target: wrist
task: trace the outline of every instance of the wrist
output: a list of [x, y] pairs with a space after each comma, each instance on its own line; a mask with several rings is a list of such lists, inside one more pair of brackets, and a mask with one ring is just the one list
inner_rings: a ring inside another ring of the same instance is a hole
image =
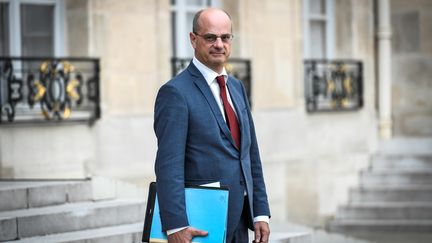
[[186, 227], [174, 228], [176, 229], [167, 230], [167, 235], [170, 235], [180, 231], [189, 227], [190, 226], [184, 226]]

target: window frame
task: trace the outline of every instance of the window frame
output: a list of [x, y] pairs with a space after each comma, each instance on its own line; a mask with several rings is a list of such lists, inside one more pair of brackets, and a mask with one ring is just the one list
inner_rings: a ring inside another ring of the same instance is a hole
[[22, 4], [46, 5], [50, 5], [54, 6], [54, 14], [53, 47], [54, 57], [63, 57], [67, 55], [65, 46], [66, 46], [65, 40], [66, 40], [65, 34], [67, 33], [66, 29], [65, 18], [65, 5], [64, 0], [0, 0], [0, 2], [8, 3], [9, 17], [9, 55], [18, 57], [22, 55], [22, 46], [21, 23], [21, 12], [20, 8]]
[[172, 35], [173, 42], [172, 51], [173, 57], [180, 58], [191, 58], [194, 56], [188, 56], [190, 55], [188, 46], [191, 46], [189, 39], [188, 33], [191, 32], [192, 23], [187, 23], [187, 14], [196, 12], [204, 8], [209, 7], [220, 7], [220, 0], [201, 0], [203, 4], [199, 5], [188, 5], [186, 0], [176, 0], [174, 5], [171, 2], [171, 10], [172, 18], [175, 12], [175, 19], [172, 19]]
[[334, 58], [335, 54], [335, 42], [334, 19], [334, 0], [323, 0], [325, 3], [325, 14], [311, 14], [309, 6], [311, 0], [303, 0], [303, 34], [304, 38], [303, 47], [303, 53], [304, 59], [311, 59], [311, 41], [310, 37], [311, 23], [313, 21], [320, 21], [325, 23], [325, 51], [323, 59], [330, 59]]

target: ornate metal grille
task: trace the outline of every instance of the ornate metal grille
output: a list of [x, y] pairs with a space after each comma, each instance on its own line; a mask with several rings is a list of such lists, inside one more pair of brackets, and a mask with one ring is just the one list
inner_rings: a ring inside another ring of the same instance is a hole
[[[228, 73], [233, 76], [242, 81], [242, 82], [245, 87], [246, 92], [249, 102], [250, 106], [252, 105], [251, 100], [251, 61], [247, 59], [231, 58], [225, 67]], [[179, 73], [187, 67], [192, 60], [189, 58], [171, 58], [172, 66], [172, 75], [173, 77]]]
[[100, 117], [99, 68], [99, 60], [87, 58], [34, 58], [0, 57], [0, 125], [20, 123], [29, 123], [53, 121], [87, 121], [92, 122]]
[[306, 107], [308, 112], [327, 111], [344, 111], [360, 109], [363, 105], [363, 89], [362, 85], [363, 79], [363, 69], [362, 62], [353, 60], [336, 60], [332, 61], [324, 60], [304, 60], [305, 70], [305, 87]]

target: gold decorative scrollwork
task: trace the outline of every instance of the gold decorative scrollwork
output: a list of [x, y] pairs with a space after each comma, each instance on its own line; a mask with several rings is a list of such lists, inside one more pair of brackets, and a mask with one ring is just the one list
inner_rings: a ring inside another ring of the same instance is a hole
[[69, 81], [66, 88], [67, 95], [73, 100], [76, 101], [80, 99], [81, 97], [76, 88], [80, 86], [80, 82], [78, 80], [74, 79], [70, 81]]
[[363, 66], [361, 61], [351, 60], [315, 60], [305, 60], [305, 80], [306, 84], [305, 88], [307, 103], [307, 107], [308, 112], [325, 111], [342, 111], [355, 110], [363, 106], [362, 94]]
[[42, 114], [46, 119], [65, 119], [69, 118], [72, 112], [72, 101], [78, 103], [81, 99], [80, 89], [81, 83], [81, 78], [71, 78], [71, 73], [75, 72], [75, 67], [67, 61], [51, 62], [46, 61], [41, 64], [39, 69], [40, 73], [40, 80], [35, 80], [30, 83], [32, 94], [29, 98], [30, 103], [40, 102], [41, 106]]
[[34, 85], [36, 89], [36, 92], [34, 97], [34, 101], [38, 101], [42, 99], [46, 92], [46, 88], [41, 84], [39, 80], [38, 80], [36, 81], [35, 81]]
[[332, 73], [332, 78], [327, 80], [327, 94], [330, 95], [331, 101], [331, 107], [334, 108], [339, 108], [337, 107], [345, 108], [349, 106], [350, 104], [349, 98], [353, 95], [353, 90], [352, 83], [353, 81], [350, 75], [347, 71], [347, 68], [345, 64], [334, 67], [335, 70]]
[[14, 57], [0, 56], [0, 125], [12, 123], [19, 123], [38, 122], [46, 120], [61, 121], [61, 120], [76, 121], [94, 121], [100, 118], [100, 113], [99, 79], [100, 67], [99, 60], [94, 58], [78, 58], [74, 57], [54, 58], [46, 57], [42, 58], [36, 57]]

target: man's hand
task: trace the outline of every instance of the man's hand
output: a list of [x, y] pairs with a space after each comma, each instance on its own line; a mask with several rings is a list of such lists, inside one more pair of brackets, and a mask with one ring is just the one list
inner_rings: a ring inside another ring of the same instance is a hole
[[170, 235], [168, 235], [168, 243], [191, 243], [194, 236], [205, 236], [209, 233], [208, 232], [196, 229], [191, 227], [188, 227], [186, 228]]
[[254, 223], [254, 228], [255, 228], [254, 232], [255, 238], [253, 242], [256, 243], [267, 243], [269, 239], [270, 231], [270, 230], [269, 226], [267, 222], [259, 221]]

